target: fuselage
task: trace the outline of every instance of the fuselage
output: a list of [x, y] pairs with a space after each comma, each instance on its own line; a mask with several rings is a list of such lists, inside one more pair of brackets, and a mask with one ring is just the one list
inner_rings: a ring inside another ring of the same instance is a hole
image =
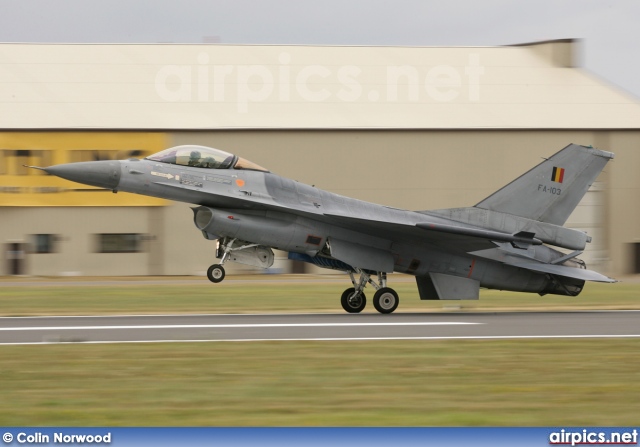
[[[545, 275], [469, 255], [465, 252], [425, 245], [416, 244], [409, 235], [396, 234], [393, 238], [376, 237], [354, 228], [349, 228], [334, 222], [326, 216], [339, 215], [373, 221], [400, 222], [404, 224], [415, 224], [420, 222], [451, 223], [448, 219], [388, 207], [343, 196], [300, 183], [273, 173], [252, 170], [212, 169], [161, 163], [146, 159], [113, 162], [90, 162], [112, 164], [110, 169], [119, 170], [117, 185], [102, 185], [115, 190], [151, 196], [198, 205], [210, 209], [212, 220], [203, 223], [199, 229], [207, 233], [210, 240], [225, 237], [235, 238], [281, 250], [315, 256], [321, 251], [327, 241], [335, 238], [392, 252], [394, 260], [393, 271], [420, 276], [434, 271], [479, 280], [482, 287], [529, 292], [543, 292], [549, 285]], [[545, 246], [537, 246], [537, 251], [553, 250]]]

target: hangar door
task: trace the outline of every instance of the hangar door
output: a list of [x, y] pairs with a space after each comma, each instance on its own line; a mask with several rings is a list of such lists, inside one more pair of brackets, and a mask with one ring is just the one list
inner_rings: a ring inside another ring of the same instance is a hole
[[597, 270], [602, 269], [606, 270], [608, 256], [606, 236], [604, 227], [605, 221], [605, 185], [601, 182], [594, 182], [593, 184], [569, 218], [565, 226], [585, 232], [592, 237], [592, 242], [588, 244], [584, 253], [579, 257], [586, 262], [589, 269]]

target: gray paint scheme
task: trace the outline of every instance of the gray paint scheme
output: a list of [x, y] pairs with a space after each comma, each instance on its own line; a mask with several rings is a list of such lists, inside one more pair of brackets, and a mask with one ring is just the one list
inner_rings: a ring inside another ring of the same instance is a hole
[[[582, 290], [585, 280], [613, 282], [610, 278], [584, 269], [584, 263], [546, 244], [581, 251], [590, 239], [584, 233], [561, 226], [613, 154], [572, 144], [473, 207], [419, 212], [395, 209], [334, 194], [267, 172], [256, 170], [202, 168], [155, 161], [150, 159], [66, 164], [45, 168], [49, 173], [81, 183], [195, 204], [194, 223], [207, 239], [219, 239], [224, 249], [235, 250], [262, 247], [337, 259], [352, 267], [353, 272], [361, 274], [361, 281], [353, 283], [358, 294], [368, 281], [378, 289], [386, 287], [386, 275], [381, 277], [380, 285], [370, 280], [370, 274], [385, 274], [393, 271], [415, 275], [422, 299], [477, 299], [480, 287], [529, 292], [577, 295]], [[560, 182], [551, 178], [555, 168], [562, 169], [563, 178]], [[247, 262], [248, 251], [242, 256], [236, 256], [236, 261], [260, 265], [262, 261]]]

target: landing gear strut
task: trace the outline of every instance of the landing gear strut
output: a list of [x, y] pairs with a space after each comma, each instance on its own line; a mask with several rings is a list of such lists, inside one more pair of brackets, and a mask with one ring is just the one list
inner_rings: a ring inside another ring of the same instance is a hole
[[258, 246], [258, 244], [250, 244], [237, 247], [233, 246], [237, 239], [230, 239], [225, 238], [219, 240], [219, 246], [217, 250], [218, 256], [220, 259], [220, 263], [211, 265], [207, 271], [207, 276], [210, 281], [214, 283], [220, 283], [225, 277], [225, 270], [223, 266], [228, 259], [231, 252], [245, 249]]
[[377, 272], [378, 279], [377, 283], [372, 279], [370, 273], [356, 268], [354, 272], [360, 274], [360, 279], [356, 281], [353, 270], [349, 272], [353, 287], [344, 291], [341, 297], [341, 303], [344, 310], [350, 313], [359, 313], [366, 307], [366, 297], [363, 291], [367, 284], [371, 284], [376, 290], [373, 300], [374, 306], [378, 312], [385, 314], [392, 313], [398, 307], [399, 301], [398, 295], [393, 289], [386, 286], [387, 280], [386, 272]]

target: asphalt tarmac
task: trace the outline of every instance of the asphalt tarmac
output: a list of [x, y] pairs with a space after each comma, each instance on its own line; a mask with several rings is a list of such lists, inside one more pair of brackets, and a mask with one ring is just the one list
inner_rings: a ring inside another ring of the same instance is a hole
[[318, 341], [488, 339], [611, 338], [640, 338], [640, 311], [576, 311], [572, 312], [453, 313], [424, 314], [420, 313], [383, 315], [377, 314], [336, 314], [186, 315], [142, 316], [23, 317], [0, 317], [0, 345], [63, 343], [133, 343], [166, 342], [292, 341], [313, 340]]

